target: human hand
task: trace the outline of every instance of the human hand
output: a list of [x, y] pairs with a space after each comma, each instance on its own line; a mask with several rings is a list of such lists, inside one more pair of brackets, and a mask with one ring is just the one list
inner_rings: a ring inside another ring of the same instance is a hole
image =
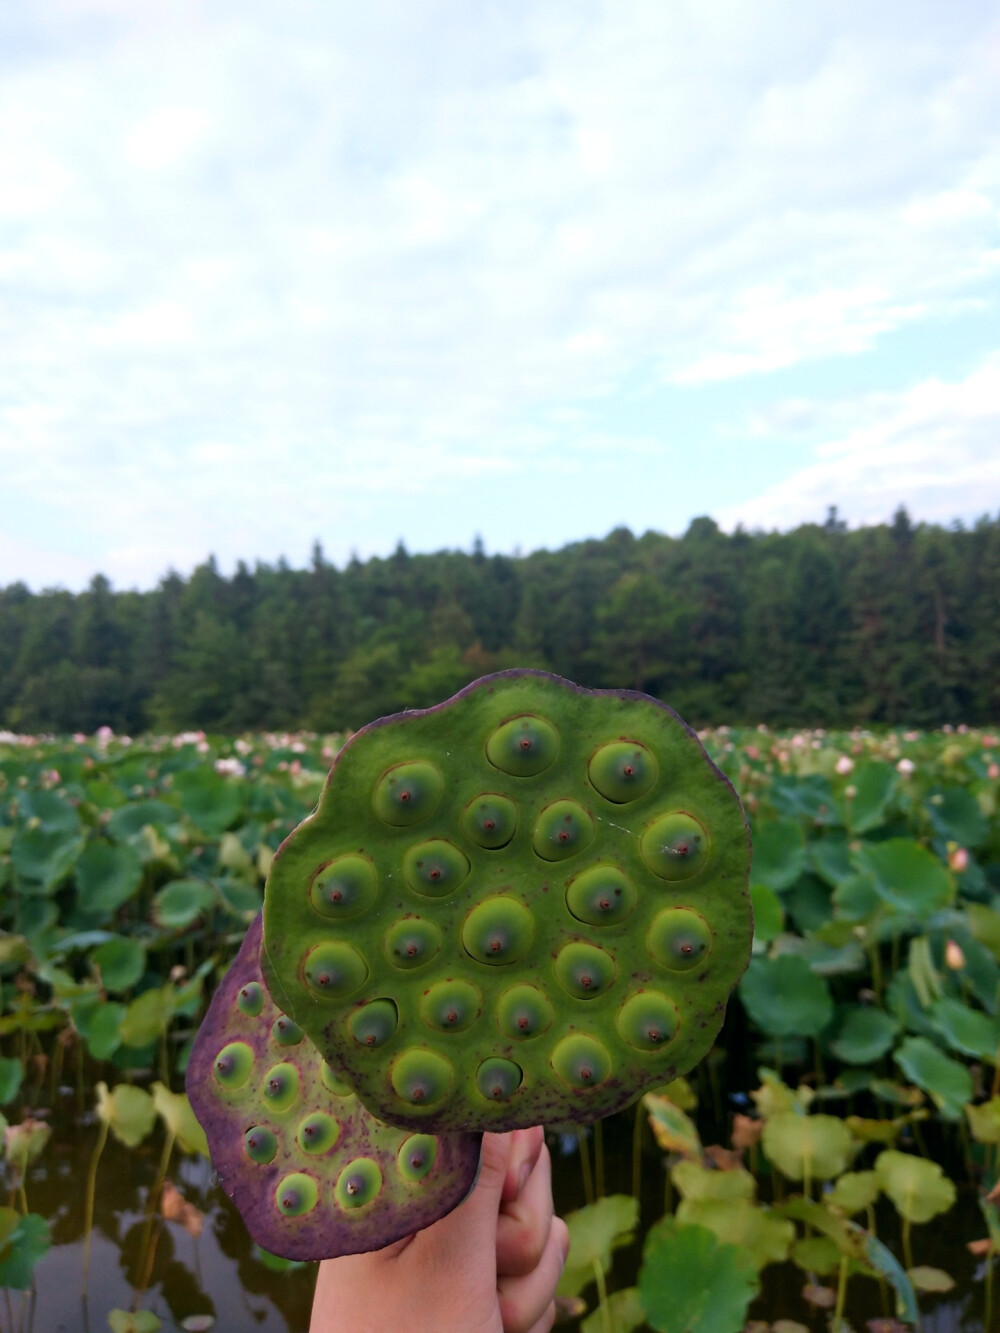
[[553, 1213], [550, 1160], [541, 1127], [504, 1134], [484, 1134], [480, 1176], [471, 1195], [455, 1210], [428, 1228], [379, 1251], [322, 1261], [319, 1270], [309, 1333], [549, 1333], [555, 1318], [554, 1293], [569, 1248], [567, 1225]]

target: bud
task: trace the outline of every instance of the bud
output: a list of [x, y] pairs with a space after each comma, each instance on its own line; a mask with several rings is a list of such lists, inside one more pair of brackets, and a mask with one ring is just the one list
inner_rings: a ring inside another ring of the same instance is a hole
[[965, 955], [959, 944], [954, 939], [948, 939], [945, 949], [945, 962], [948, 968], [954, 971], [961, 970], [965, 965]]
[[841, 755], [838, 759], [835, 766], [836, 772], [841, 775], [845, 775], [851, 772], [854, 766], [854, 762], [848, 755]]
[[904, 777], [910, 776], [915, 771], [915, 765], [913, 761], [904, 757], [899, 760], [896, 766], [898, 772]]
[[951, 870], [957, 873], [962, 873], [967, 869], [969, 861], [969, 856], [968, 851], [963, 847], [957, 846], [949, 851], [948, 863]]

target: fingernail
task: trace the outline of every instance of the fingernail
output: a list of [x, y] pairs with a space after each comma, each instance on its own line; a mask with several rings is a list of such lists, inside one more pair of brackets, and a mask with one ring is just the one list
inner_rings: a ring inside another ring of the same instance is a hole
[[522, 1192], [530, 1176], [532, 1167], [530, 1162], [523, 1162], [519, 1170], [518, 1181], [518, 1196]]

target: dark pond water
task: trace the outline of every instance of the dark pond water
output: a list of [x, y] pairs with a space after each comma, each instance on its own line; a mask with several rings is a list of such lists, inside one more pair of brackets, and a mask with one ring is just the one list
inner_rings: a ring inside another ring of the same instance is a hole
[[[41, 1159], [31, 1169], [27, 1183], [28, 1207], [50, 1219], [54, 1244], [37, 1268], [37, 1294], [22, 1306], [20, 1293], [11, 1293], [10, 1307], [0, 1301], [0, 1330], [14, 1333], [23, 1317], [22, 1333], [106, 1333], [108, 1311], [138, 1305], [159, 1315], [166, 1333], [181, 1332], [186, 1317], [212, 1315], [214, 1333], [306, 1333], [315, 1271], [313, 1264], [275, 1273], [256, 1254], [240, 1219], [213, 1180], [208, 1162], [176, 1154], [167, 1173], [187, 1200], [205, 1213], [202, 1235], [193, 1238], [179, 1223], [145, 1218], [146, 1201], [156, 1176], [162, 1143], [158, 1133], [136, 1150], [127, 1150], [109, 1136], [99, 1167], [88, 1293], [83, 1297], [85, 1180], [99, 1130], [95, 1121], [80, 1121], [69, 1097], [51, 1118], [54, 1134]], [[923, 1297], [923, 1333], [999, 1333], [1000, 1319], [987, 1331], [983, 1318], [984, 1285], [965, 1243], [983, 1234], [983, 1224], [971, 1191], [964, 1191], [953, 1211], [929, 1226], [913, 1228], [915, 1262], [942, 1267], [957, 1280], [956, 1290], [944, 1297]], [[765, 1269], [762, 1295], [749, 1312], [754, 1319], [796, 1319], [818, 1333], [827, 1327], [827, 1312], [811, 1309], [801, 1296], [805, 1277], [792, 1263]], [[631, 1191], [632, 1112], [608, 1120], [603, 1127], [606, 1190], [611, 1193]], [[584, 1203], [584, 1189], [575, 1135], [553, 1136], [556, 1206], [564, 1213]], [[645, 1145], [642, 1176], [642, 1231], [662, 1214], [665, 1181], [661, 1157], [650, 1140]], [[866, 1320], [885, 1314], [876, 1282], [856, 1277], [849, 1285], [848, 1317], [857, 1333], [864, 1333]], [[633, 1282], [641, 1257], [639, 1242], [617, 1254], [610, 1287], [622, 1287]], [[878, 1215], [879, 1236], [899, 1254], [899, 1236], [894, 1213], [888, 1208]]]

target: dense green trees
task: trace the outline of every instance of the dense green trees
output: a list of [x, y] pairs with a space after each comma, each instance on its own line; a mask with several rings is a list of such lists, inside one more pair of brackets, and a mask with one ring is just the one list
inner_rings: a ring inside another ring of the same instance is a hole
[[912, 522], [902, 508], [888, 525], [848, 531], [832, 510], [826, 522], [784, 533], [722, 533], [710, 518], [697, 518], [681, 539], [617, 529], [605, 537], [519, 558], [488, 556], [478, 540], [472, 553], [409, 554], [401, 543], [390, 557], [334, 568], [317, 543], [308, 569], [241, 564], [228, 579], [210, 558], [186, 580], [170, 572], [153, 591], [116, 593], [99, 574], [79, 596], [56, 590], [34, 595], [20, 583], [0, 590], [0, 726], [24, 731], [203, 727], [223, 730], [304, 726], [325, 730], [355, 727], [383, 713], [431, 704], [484, 672], [518, 664], [545, 667], [589, 685], [639, 688], [667, 700], [695, 725], [751, 720], [790, 725], [993, 723], [1000, 720], [1000, 518], [947, 529]]

